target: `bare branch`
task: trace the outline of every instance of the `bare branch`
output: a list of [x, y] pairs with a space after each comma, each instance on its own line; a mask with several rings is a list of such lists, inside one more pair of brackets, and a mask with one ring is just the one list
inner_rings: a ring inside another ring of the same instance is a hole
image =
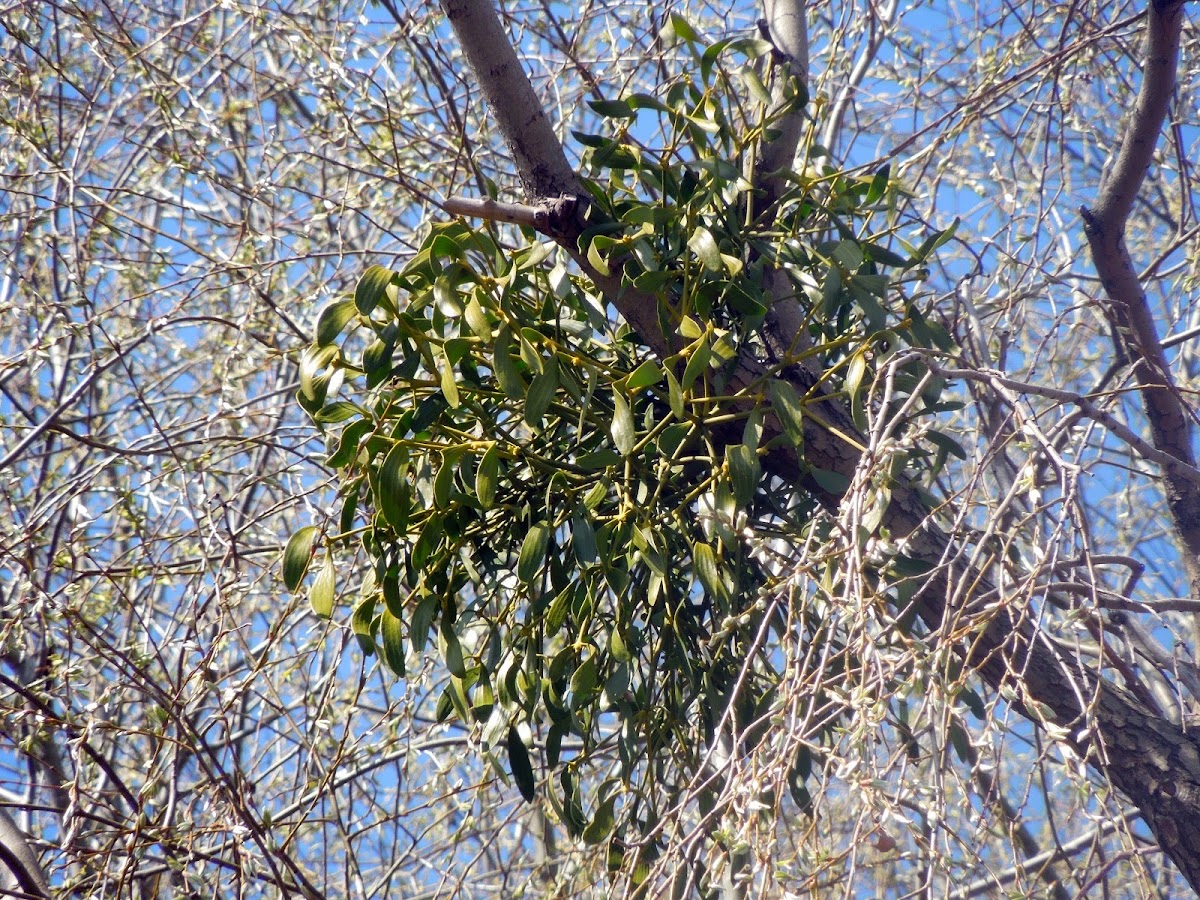
[[551, 236], [561, 235], [572, 220], [576, 207], [576, 199], [564, 197], [534, 206], [496, 201], [488, 198], [483, 199], [459, 197], [451, 197], [443, 205], [445, 210], [456, 215], [509, 223], [532, 228]]

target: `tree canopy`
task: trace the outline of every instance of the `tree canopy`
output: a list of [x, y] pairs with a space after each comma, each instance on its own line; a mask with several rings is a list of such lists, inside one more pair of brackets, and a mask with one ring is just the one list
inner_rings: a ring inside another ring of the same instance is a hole
[[197, 896], [233, 889], [256, 896], [800, 896], [1163, 894], [1200, 885], [1200, 748], [1194, 735], [1200, 534], [1194, 445], [1195, 43], [1181, 5], [851, 5], [581, 4], [281, 4], [111, 8], [79, 0], [11, 10], [0, 17], [11, 50], [2, 120], [8, 328], [0, 334], [3, 625], [0, 868], [28, 896]]

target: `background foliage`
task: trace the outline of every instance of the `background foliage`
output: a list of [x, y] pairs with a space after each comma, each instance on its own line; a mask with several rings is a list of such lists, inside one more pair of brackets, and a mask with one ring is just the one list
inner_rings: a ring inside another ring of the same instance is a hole
[[[861, 896], [985, 891], [1164, 894], [1180, 887], [1128, 810], [1071, 756], [958, 671], [946, 648], [917, 640], [883, 611], [906, 573], [881, 584], [870, 544], [844, 538], [870, 522], [881, 485], [862, 484], [839, 515], [818, 511], [755, 466], [755, 418], [743, 409], [728, 416], [745, 449], [711, 459], [703, 440], [727, 356], [749, 340], [758, 308], [742, 222], [731, 213], [742, 145], [758, 120], [736, 48], [703, 75], [695, 47], [751, 35], [755, 8], [673, 4], [702, 40], [661, 41], [667, 10], [617, 2], [502, 7], [539, 94], [612, 215], [624, 223], [643, 274], [687, 285], [679, 365], [655, 371], [565, 262], [512, 229], [469, 231], [437, 208], [452, 193], [516, 195], [512, 171], [437, 8], [314, 2], [111, 5], [82, 2], [22, 4], [0, 14], [6, 60], [0, 104], [5, 325], [0, 326], [1, 801], [29, 832], [63, 896], [368, 896], [585, 894], [606, 876], [604, 808], [657, 825], [658, 853], [637, 878], [719, 879], [731, 856], [750, 856], [758, 889]], [[1115, 360], [1075, 209], [1095, 191], [1133, 97], [1140, 8], [1129, 5], [977, 5], [813, 4], [811, 85], [812, 190], [760, 252], [791, 255], [824, 305], [817, 346], [887, 458], [915, 469], [1005, 572], [1009, 603], [1079, 562], [1116, 594], [1130, 587], [1142, 629], [1176, 657], [1174, 688], [1190, 693], [1188, 589], [1153, 472], [1123, 439], [1077, 415], [1069, 397], [1098, 390], [1109, 414], [1137, 434], [1146, 424]], [[1171, 128], [1129, 235], [1183, 390], [1195, 380], [1194, 35], [1189, 30]], [[327, 350], [342, 331], [332, 309], [373, 316], [375, 327], [346, 332], [345, 359], [372, 377], [371, 354], [412, 361], [412, 419], [373, 408], [327, 407], [318, 430], [294, 401], [338, 400]], [[396, 487], [386, 536], [315, 559], [301, 596], [286, 590], [277, 565], [289, 535], [322, 551], [338, 531], [358, 533], [328, 472], [338, 465]], [[597, 773], [579, 793], [555, 774], [554, 805], [525, 805], [512, 778], [514, 732], [539, 774], [555, 739], [564, 765], [587, 749], [645, 790], [640, 808]], [[721, 732], [701, 715], [742, 671], [755, 677], [744, 719], [784, 725], [709, 782], [714, 748], [678, 724]], [[640, 692], [660, 697], [673, 716], [625, 735], [590, 703], [647, 704]], [[1091, 607], [1034, 610], [1087, 654]], [[863, 286], [842, 317], [829, 272], [899, 280], [883, 297]], [[905, 431], [881, 412], [888, 380], [922, 399]], [[584, 101], [653, 95], [634, 120]], [[546, 660], [537, 718], [521, 646]], [[714, 675], [698, 683], [654, 662], [698, 657]], [[477, 575], [430, 561], [469, 541]], [[343, 435], [370, 418], [365, 465]], [[818, 255], [837, 212], [854, 235]], [[927, 260], [918, 248], [958, 219], [952, 238]], [[647, 738], [664, 765], [631, 761]], [[876, 321], [848, 314], [876, 295]], [[408, 609], [402, 644], [385, 623]], [[641, 618], [616, 618], [626, 595]]]

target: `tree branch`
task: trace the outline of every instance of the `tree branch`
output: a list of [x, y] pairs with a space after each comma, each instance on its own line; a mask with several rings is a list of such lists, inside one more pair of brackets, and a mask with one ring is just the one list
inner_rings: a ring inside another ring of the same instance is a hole
[[582, 195], [582, 188], [575, 172], [568, 162], [559, 140], [552, 128], [490, 0], [443, 0], [442, 6], [482, 90], [491, 114], [513, 156], [518, 174], [530, 198], [541, 199]]
[[[1196, 464], [1192, 443], [1192, 423], [1172, 376], [1149, 303], [1126, 246], [1125, 237], [1129, 216], [1151, 165], [1158, 137], [1163, 130], [1175, 84], [1183, 19], [1183, 0], [1151, 0], [1148, 13], [1141, 87], [1113, 167], [1101, 185], [1095, 207], [1080, 209], [1092, 256], [1109, 302], [1104, 309], [1113, 327], [1118, 354], [1128, 353], [1140, 389], [1155, 447], [1194, 471]], [[1173, 467], [1164, 467], [1163, 476], [1175, 529], [1186, 549], [1183, 555], [1193, 595], [1200, 596], [1200, 488]]]
[[[1191, 734], [1143, 708], [1130, 691], [1102, 679], [1094, 668], [1063, 651], [1038, 630], [1023, 609], [997, 603], [982, 610], [977, 600], [995, 589], [984, 572], [963, 559], [963, 549], [931, 522], [928, 507], [915, 485], [895, 484], [884, 524], [908, 554], [933, 566], [912, 606], [931, 633], [956, 642], [961, 656], [993, 687], [1005, 690], [1012, 708], [1042, 727], [1048, 727], [1112, 780], [1140, 809], [1163, 848], [1193, 885], [1200, 886], [1200, 743]], [[487, 0], [442, 0], [515, 158], [531, 202], [580, 192], [580, 185], [536, 104], [536, 99]], [[804, 415], [805, 459], [816, 467], [850, 476], [864, 463], [865, 442], [838, 401], [821, 395], [818, 376], [803, 365], [788, 365], [777, 371], [745, 354], [729, 386], [749, 403], [761, 392], [766, 374], [788, 379], [810, 400]], [[663, 335], [657, 321], [657, 297], [641, 294], [622, 283], [618, 263], [609, 276], [595, 271], [578, 250], [576, 230], [557, 235], [598, 288], [661, 359], [672, 351], [672, 337]], [[763, 444], [777, 447], [762, 460], [765, 466], [783, 477], [800, 473], [794, 452], [771, 440], [783, 431], [773, 415], [764, 422]], [[829, 507], [837, 507], [842, 496], [813, 484], [812, 493]], [[710, 433], [715, 444], [740, 441], [738, 434]], [[1178, 30], [1178, 2], [1171, 6]]]
[[753, 175], [753, 184], [764, 192], [762, 207], [769, 210], [786, 186], [804, 126], [804, 105], [798, 101], [798, 89], [807, 91], [808, 49], [806, 12], [806, 0], [766, 0], [766, 17], [758, 23], [776, 49], [773, 58], [776, 63], [771, 84], [771, 101], [766, 118], [770, 132], [762, 144], [762, 151]]
[[23, 834], [12, 819], [4, 810], [0, 808], [0, 888], [12, 889], [17, 887], [28, 896], [50, 898], [49, 888], [36, 855]]

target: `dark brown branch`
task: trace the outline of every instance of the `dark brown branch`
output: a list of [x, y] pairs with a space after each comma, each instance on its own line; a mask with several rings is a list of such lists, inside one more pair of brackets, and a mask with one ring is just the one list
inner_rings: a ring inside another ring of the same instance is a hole
[[[1129, 356], [1148, 418], [1153, 445], [1188, 470], [1197, 469], [1192, 442], [1192, 422], [1171, 373], [1150, 305], [1124, 240], [1129, 216], [1151, 165], [1157, 142], [1166, 121], [1175, 84], [1183, 19], [1182, 0], [1151, 0], [1148, 11], [1142, 83], [1115, 162], [1101, 186], [1095, 207], [1081, 209], [1084, 228], [1098, 274], [1109, 302], [1104, 308], [1113, 327], [1117, 353]], [[1162, 472], [1174, 528], [1185, 548], [1183, 555], [1193, 595], [1200, 596], [1200, 488], [1176, 467], [1168, 466]]]

